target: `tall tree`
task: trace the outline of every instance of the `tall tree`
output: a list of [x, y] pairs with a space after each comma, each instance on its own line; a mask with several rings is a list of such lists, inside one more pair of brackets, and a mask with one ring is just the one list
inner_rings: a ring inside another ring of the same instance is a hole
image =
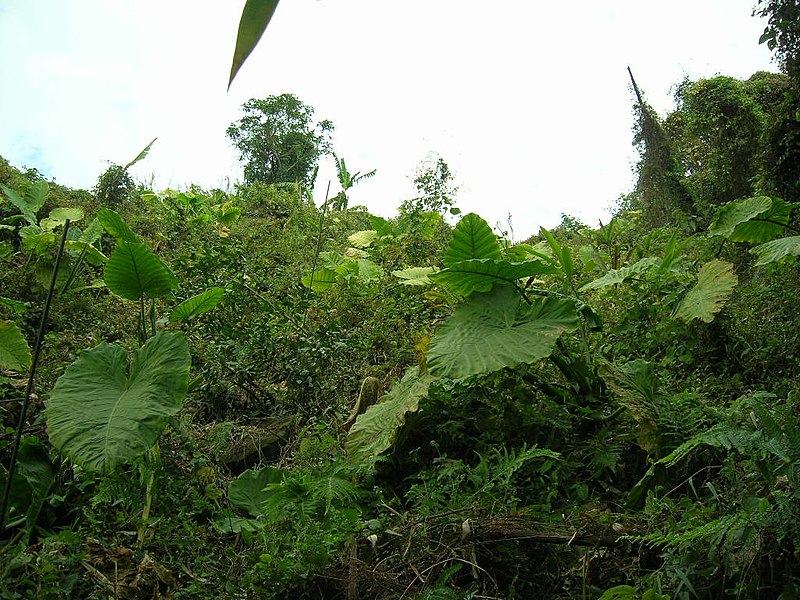
[[294, 94], [283, 94], [262, 99], [251, 99], [243, 105], [244, 116], [238, 121], [230, 125], [226, 133], [241, 153], [241, 160], [245, 161], [244, 178], [247, 184], [258, 182], [268, 183], [295, 182], [307, 185], [311, 183], [310, 179], [321, 155], [329, 151], [329, 136], [334, 126], [328, 119], [315, 124], [311, 121], [315, 110], [301, 101]]
[[442, 212], [449, 211], [454, 214], [461, 212], [454, 205], [454, 198], [459, 188], [453, 184], [454, 176], [447, 163], [440, 156], [430, 155], [420, 164], [415, 175], [414, 184], [419, 195], [413, 199], [407, 200], [402, 203], [401, 209], [407, 212], [422, 211]]

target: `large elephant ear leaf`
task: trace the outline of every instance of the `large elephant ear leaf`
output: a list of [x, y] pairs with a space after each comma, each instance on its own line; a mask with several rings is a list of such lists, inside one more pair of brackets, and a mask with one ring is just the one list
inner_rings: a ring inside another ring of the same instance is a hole
[[762, 243], [771, 240], [781, 233], [788, 222], [792, 209], [790, 204], [780, 199], [763, 196], [757, 196], [731, 202], [719, 208], [709, 229], [710, 235], [720, 235], [734, 242]]
[[10, 369], [18, 371], [23, 371], [29, 368], [31, 364], [31, 351], [29, 345], [16, 324], [10, 321], [0, 321], [0, 368], [5, 369]]
[[449, 267], [459, 262], [474, 259], [496, 259], [501, 257], [501, 248], [494, 233], [484, 219], [474, 213], [469, 213], [462, 218], [455, 228], [443, 259], [445, 266]]
[[156, 298], [164, 295], [177, 286], [177, 279], [170, 269], [145, 244], [128, 242], [121, 240], [105, 265], [104, 280], [108, 288], [114, 293], [123, 298], [131, 300], [138, 300], [146, 295], [150, 298]]
[[131, 368], [128, 372], [128, 353], [119, 346], [103, 343], [82, 353], [58, 380], [46, 408], [48, 434], [53, 445], [73, 462], [88, 470], [106, 472], [143, 454], [156, 442], [170, 419], [181, 407], [187, 391], [191, 359], [187, 341], [181, 333], [160, 332], [134, 353]]
[[378, 456], [393, 444], [398, 430], [405, 422], [407, 413], [418, 411], [419, 400], [427, 395], [429, 386], [436, 378], [426, 373], [420, 374], [417, 367], [411, 367], [406, 372], [403, 378], [377, 403], [371, 406], [357, 418], [349, 432], [346, 444], [349, 460], [361, 466], [370, 467], [377, 461]]
[[466, 298], [473, 292], [487, 292], [496, 284], [510, 285], [519, 279], [541, 275], [557, 273], [559, 269], [553, 264], [537, 260], [531, 260], [523, 262], [512, 262], [494, 259], [474, 259], [459, 262], [435, 274], [430, 275], [430, 279], [446, 286], [454, 293]]
[[775, 262], [779, 262], [783, 261], [789, 257], [795, 257], [800, 256], [800, 236], [792, 236], [778, 239], [762, 244], [751, 249], [750, 252], [759, 257], [754, 265], [760, 266]]
[[732, 263], [718, 260], [713, 260], [704, 264], [698, 274], [698, 280], [696, 284], [684, 297], [676, 309], [674, 316], [686, 322], [698, 318], [709, 324], [730, 296], [734, 288], [738, 282], [738, 278], [734, 272]]
[[574, 331], [578, 326], [578, 317], [574, 301], [553, 297], [541, 297], [534, 300], [527, 312], [520, 311], [520, 297], [514, 288], [507, 286], [496, 286], [490, 293], [473, 293], [466, 302], [458, 306], [453, 315], [438, 327], [427, 354], [427, 364], [431, 374], [452, 379], [461, 379], [543, 359], [551, 354], [558, 338], [562, 333]]

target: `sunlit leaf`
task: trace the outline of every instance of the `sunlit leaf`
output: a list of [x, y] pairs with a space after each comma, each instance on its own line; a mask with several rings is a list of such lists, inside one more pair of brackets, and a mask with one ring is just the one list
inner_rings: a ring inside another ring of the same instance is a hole
[[229, 80], [228, 89], [242, 65], [256, 46], [270, 21], [278, 5], [278, 0], [247, 0], [244, 7], [240, 21]]
[[40, 225], [43, 229], [51, 230], [65, 225], [67, 220], [74, 222], [81, 220], [84, 216], [83, 210], [79, 208], [62, 207], [54, 209], [50, 212], [49, 216], [41, 220]]
[[352, 234], [348, 237], [348, 241], [354, 246], [358, 248], [368, 248], [378, 237], [378, 232], [375, 230], [361, 230], [363, 231], [358, 231]]
[[419, 374], [417, 367], [411, 367], [406, 372], [401, 381], [394, 384], [389, 392], [377, 403], [369, 407], [363, 414], [359, 415], [349, 432], [346, 443], [349, 461], [365, 466], [372, 466], [376, 461], [378, 456], [392, 445], [398, 430], [405, 422], [406, 416], [409, 412], [415, 412], [418, 408], [419, 400], [427, 394], [429, 386], [436, 378], [428, 374]]
[[581, 292], [593, 289], [597, 289], [608, 286], [622, 283], [629, 279], [641, 274], [649, 269], [654, 265], [660, 262], [659, 259], [650, 257], [641, 259], [632, 265], [608, 271], [605, 275], [586, 284], [579, 289]]
[[320, 292], [328, 289], [335, 284], [339, 276], [338, 276], [337, 272], [326, 268], [319, 268], [311, 274], [303, 276], [301, 280], [303, 285], [310, 288], [315, 291]]
[[401, 270], [393, 271], [391, 274], [401, 280], [398, 282], [402, 285], [415, 286], [431, 285], [432, 283], [429, 276], [438, 271], [437, 267], [430, 267], [412, 267]]
[[738, 281], [738, 277], [733, 272], [733, 264], [725, 261], [713, 260], [704, 264], [698, 274], [697, 284], [686, 294], [681, 302], [677, 307], [674, 317], [687, 322], [697, 318], [709, 324], [730, 296]]
[[171, 313], [169, 319], [171, 322], [184, 321], [209, 311], [216, 307], [224, 298], [225, 292], [224, 288], [212, 287], [202, 293], [188, 299], [179, 304]]

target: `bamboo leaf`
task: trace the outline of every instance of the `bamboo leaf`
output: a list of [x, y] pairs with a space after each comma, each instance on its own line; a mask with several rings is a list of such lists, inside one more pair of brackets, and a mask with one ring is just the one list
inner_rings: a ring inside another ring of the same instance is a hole
[[229, 89], [236, 75], [259, 41], [267, 27], [278, 5], [278, 0], [247, 0], [241, 16], [230, 74], [228, 88]]
[[122, 168], [125, 170], [134, 165], [145, 158], [148, 154], [153, 145], [158, 138], [156, 137], [131, 161]]

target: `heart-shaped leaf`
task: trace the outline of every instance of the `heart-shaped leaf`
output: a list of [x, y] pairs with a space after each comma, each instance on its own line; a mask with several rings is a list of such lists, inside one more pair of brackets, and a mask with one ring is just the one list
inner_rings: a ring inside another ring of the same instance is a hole
[[129, 242], [120, 240], [111, 256], [105, 265], [104, 280], [109, 289], [120, 297], [131, 300], [138, 300], [144, 296], [151, 298], [156, 298], [164, 295], [177, 286], [177, 279], [170, 269], [145, 244]]
[[58, 380], [46, 407], [48, 433], [53, 446], [84, 469], [107, 472], [143, 454], [156, 442], [170, 419], [181, 407], [187, 391], [191, 359], [187, 342], [180, 332], [160, 332], [134, 353], [130, 367], [128, 354], [122, 347], [105, 343], [83, 352]]
[[443, 259], [445, 266], [450, 267], [459, 262], [474, 259], [499, 259], [501, 254], [500, 246], [495, 235], [484, 219], [474, 213], [469, 213], [460, 220], [454, 230]]
[[674, 317], [687, 322], [697, 318], [709, 324], [730, 296], [738, 281], [738, 277], [733, 272], [733, 264], [725, 261], [713, 260], [704, 264], [699, 271], [697, 284], [686, 294], [676, 309]]
[[225, 294], [225, 289], [217, 287], [212, 287], [198, 295], [185, 300], [172, 311], [169, 318], [170, 322], [184, 321], [209, 311], [216, 307], [223, 298]]
[[0, 321], [0, 368], [19, 371], [23, 371], [29, 368], [31, 364], [31, 351], [29, 346], [16, 324], [10, 321]]
[[497, 286], [489, 293], [473, 293], [466, 302], [457, 307], [453, 315], [438, 327], [427, 355], [427, 363], [430, 373], [437, 376], [459, 379], [540, 360], [550, 355], [560, 334], [578, 329], [578, 319], [575, 303], [571, 300], [548, 296], [535, 299], [527, 311], [520, 311], [520, 295], [511, 286]]

